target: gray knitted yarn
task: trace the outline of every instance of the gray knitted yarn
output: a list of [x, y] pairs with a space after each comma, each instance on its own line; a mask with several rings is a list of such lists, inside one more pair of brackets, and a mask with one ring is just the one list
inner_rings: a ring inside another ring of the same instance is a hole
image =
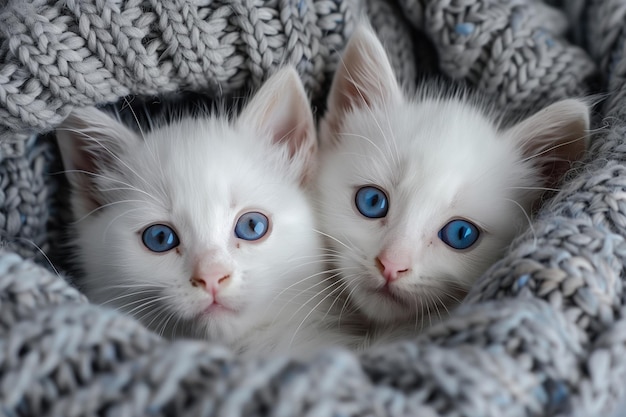
[[[541, 2], [516, 0], [386, 1], [367, 0], [368, 11], [404, 83], [415, 83], [414, 74], [425, 60], [422, 49], [413, 46], [412, 34], [419, 30], [431, 40], [437, 50], [439, 69], [448, 76], [465, 79], [494, 95], [495, 99], [521, 109], [536, 108], [563, 97], [585, 93], [585, 81], [599, 65], [611, 95], [604, 112], [612, 117], [610, 128], [595, 137], [588, 163], [566, 182], [555, 198], [543, 208], [530, 231], [515, 241], [508, 253], [481, 278], [464, 303], [449, 318], [412, 340], [356, 355], [342, 351], [326, 351], [304, 364], [281, 357], [244, 361], [220, 347], [199, 341], [170, 342], [160, 339], [129, 318], [90, 304], [61, 278], [9, 251], [0, 252], [0, 415], [17, 416], [395, 416], [604, 416], [614, 411], [626, 388], [626, 299], [622, 282], [626, 253], [626, 125], [623, 120], [624, 96], [624, 8], [619, 1], [561, 2], [567, 13], [550, 12]], [[54, 162], [46, 141], [25, 142], [27, 135], [52, 129], [74, 105], [111, 102], [128, 93], [165, 94], [187, 89], [217, 93], [257, 85], [282, 62], [296, 62], [313, 98], [322, 99], [337, 61], [337, 55], [353, 26], [353, 2], [337, 0], [259, 1], [108, 1], [94, 0], [55, 2], [10, 0], [0, 13], [0, 133], [2, 140], [0, 220], [5, 235], [26, 237], [41, 245], [54, 245], [46, 231], [46, 218], [56, 176], [47, 176], [43, 165]], [[574, 38], [588, 48], [593, 60], [581, 49], [562, 40], [567, 16], [575, 33], [582, 22], [589, 30]]]
[[73, 106], [117, 101], [120, 97], [130, 94], [162, 94], [184, 89], [214, 93], [236, 90], [245, 84], [258, 85], [280, 64], [288, 62], [296, 64], [309, 91], [314, 95], [319, 94], [327, 73], [331, 54], [342, 47], [351, 20], [347, 3], [328, 1], [301, 1], [291, 2], [242, 0], [238, 1], [167, 1], [163, 2], [139, 0], [119, 1], [78, 1], [15, 0], [9, 2], [0, 15], [2, 42], [0, 57], [3, 66], [0, 72], [0, 116], [2, 120], [0, 138], [3, 142], [15, 139], [13, 135], [29, 130], [46, 131], [59, 123]]
[[49, 238], [55, 238], [47, 233], [47, 227], [50, 213], [56, 211], [57, 201], [51, 201], [50, 195], [55, 195], [58, 187], [56, 178], [50, 174], [54, 166], [58, 165], [53, 145], [49, 141], [38, 140], [34, 137], [27, 142], [21, 143], [23, 150], [12, 157], [6, 157], [0, 161], [0, 247], [4, 249], [10, 249], [26, 257], [48, 264], [45, 255], [50, 252]]

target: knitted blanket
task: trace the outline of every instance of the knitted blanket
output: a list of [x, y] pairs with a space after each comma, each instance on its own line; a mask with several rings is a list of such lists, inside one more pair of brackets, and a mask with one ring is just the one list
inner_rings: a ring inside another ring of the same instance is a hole
[[618, 416], [626, 388], [626, 297], [623, 284], [626, 260], [626, 66], [623, 52], [626, 36], [626, 6], [620, 0], [552, 1], [549, 6], [537, 0], [366, 0], [367, 11], [405, 85], [415, 85], [421, 72], [434, 72], [472, 83], [499, 102], [522, 110], [539, 108], [557, 99], [593, 92], [608, 93], [597, 119], [607, 121], [593, 138], [589, 157], [538, 214], [530, 231], [516, 239], [505, 256], [484, 274], [463, 304], [450, 317], [413, 339], [358, 354], [337, 350], [323, 351], [306, 363], [282, 357], [242, 360], [223, 348], [204, 341], [168, 341], [154, 335], [128, 316], [91, 304], [61, 276], [47, 258], [64, 259], [59, 237], [66, 205], [56, 151], [48, 134], [75, 106], [110, 103], [130, 94], [165, 95], [186, 89], [214, 95], [257, 86], [276, 68], [285, 62], [295, 63], [314, 101], [322, 103], [340, 52], [363, 6], [354, 0], [0, 0], [0, 331], [0, 416], [471, 416]]

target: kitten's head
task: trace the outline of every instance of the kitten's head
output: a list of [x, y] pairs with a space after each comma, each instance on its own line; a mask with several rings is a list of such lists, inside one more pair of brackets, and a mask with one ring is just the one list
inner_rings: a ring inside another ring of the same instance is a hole
[[85, 293], [96, 302], [109, 303], [135, 315], [149, 327], [167, 334], [195, 334], [229, 342], [256, 324], [273, 318], [296, 294], [297, 289], [289, 286], [316, 273], [318, 269], [315, 258], [319, 250], [319, 239], [314, 231], [313, 216], [304, 189], [315, 161], [317, 146], [312, 116], [304, 90], [295, 69], [287, 68], [272, 76], [233, 121], [224, 115], [184, 118], [154, 129], [142, 137], [97, 109], [89, 108], [74, 111], [58, 130], [58, 141], [73, 190], [72, 201], [75, 219], [75, 242], [80, 264], [86, 274], [82, 282]]
[[461, 299], [475, 280], [497, 259], [516, 234], [528, 226], [531, 210], [545, 189], [553, 186], [574, 159], [579, 158], [586, 150], [586, 132], [589, 123], [587, 105], [577, 100], [561, 101], [512, 126], [505, 127], [484, 104], [465, 92], [442, 94], [438, 87], [430, 85], [415, 96], [406, 96], [399, 87], [382, 45], [370, 29], [362, 27], [355, 32], [343, 55], [343, 64], [336, 73], [328, 100], [328, 110], [320, 125], [320, 172], [317, 183], [319, 198], [320, 225], [337, 254], [336, 267], [343, 281], [344, 291], [364, 314], [377, 321], [414, 320], [429, 314], [428, 308], [443, 309]]

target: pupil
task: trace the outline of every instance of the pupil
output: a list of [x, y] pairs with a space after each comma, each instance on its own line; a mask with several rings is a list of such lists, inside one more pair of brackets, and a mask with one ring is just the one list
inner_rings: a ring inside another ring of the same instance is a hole
[[254, 231], [255, 229], [255, 221], [252, 219], [251, 218], [248, 222], [248, 223], [250, 230]]
[[464, 239], [468, 237], [471, 233], [471, 230], [467, 227], [464, 226], [459, 229], [459, 239], [463, 240]]
[[373, 195], [370, 199], [370, 204], [372, 207], [377, 205], [379, 200], [379, 196], [377, 195]]
[[165, 233], [166, 232], [160, 231], [162, 232], [158, 232], [157, 237], [156, 235], [158, 243], [162, 245], [166, 240]]

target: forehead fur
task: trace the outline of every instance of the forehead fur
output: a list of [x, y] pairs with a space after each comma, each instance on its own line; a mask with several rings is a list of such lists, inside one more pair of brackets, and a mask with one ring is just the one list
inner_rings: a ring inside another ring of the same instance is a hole
[[[146, 193], [132, 195], [150, 202], [151, 209], [146, 208], [151, 215], [146, 215], [146, 211], [140, 211], [144, 222], [154, 221], [153, 217], [176, 222], [180, 228], [184, 222], [198, 234], [205, 224], [207, 231], [203, 234], [224, 234], [232, 225], [224, 219], [231, 219], [239, 210], [252, 209], [273, 213], [280, 210], [279, 202], [298, 190], [297, 173], [292, 172], [286, 147], [274, 144], [245, 127], [239, 127], [222, 118], [190, 119], [181, 120], [146, 133], [145, 140], [138, 141], [120, 156], [120, 172], [124, 172], [125, 180]], [[205, 219], [204, 223], [193, 219]], [[124, 165], [133, 169], [123, 169]]]
[[[228, 184], [240, 184], [245, 187], [249, 185], [252, 192], [261, 180], [260, 174], [271, 176], [269, 182], [276, 178], [289, 178], [290, 172], [288, 161], [288, 153], [285, 147], [273, 145], [250, 129], [234, 126], [226, 120], [215, 118], [200, 119], [188, 118], [168, 125], [147, 134], [145, 141], [138, 145], [142, 150], [129, 150], [123, 158], [132, 160], [136, 164], [140, 164], [139, 172], [154, 173], [154, 178], [159, 178], [174, 188], [185, 189], [189, 191], [202, 184], [202, 188], [214, 190], [213, 185], [217, 186], [216, 193], [222, 187]], [[250, 184], [252, 178], [258, 180]]]
[[[347, 113], [339, 130], [339, 136], [333, 149], [327, 149], [324, 159], [343, 160], [342, 164], [329, 164], [342, 171], [341, 177], [345, 186], [352, 187], [368, 184], [375, 184], [384, 188], [392, 200], [401, 200], [403, 208], [412, 213], [415, 218], [426, 211], [437, 213], [462, 206], [466, 212], [480, 211], [492, 198], [513, 197], [514, 191], [506, 190], [514, 186], [530, 186], [535, 180], [523, 162], [517, 144], [498, 131], [497, 123], [480, 107], [463, 100], [444, 98], [427, 98], [415, 102], [411, 101], [383, 104], [376, 103], [368, 110], [358, 110]], [[390, 212], [395, 205], [390, 201]]]

